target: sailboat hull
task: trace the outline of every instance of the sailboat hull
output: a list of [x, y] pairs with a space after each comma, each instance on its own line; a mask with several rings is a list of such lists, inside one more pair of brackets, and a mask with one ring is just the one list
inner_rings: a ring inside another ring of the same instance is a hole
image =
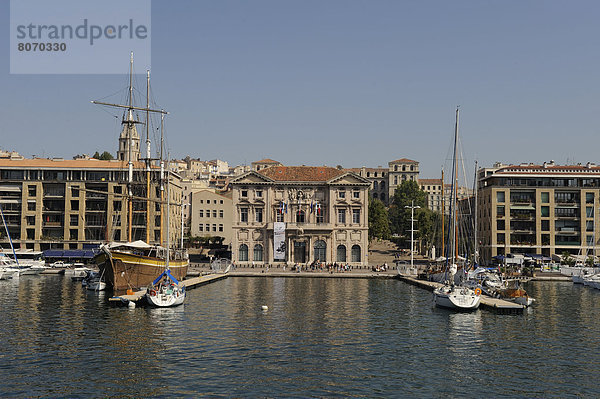
[[[166, 266], [166, 260], [159, 258], [147, 256], [139, 256], [128, 253], [112, 251], [109, 254], [102, 252], [96, 259], [100, 275], [102, 275], [107, 285], [118, 291], [130, 289], [138, 289], [149, 286], [157, 276], [163, 272]], [[183, 280], [187, 274], [189, 262], [186, 258], [185, 260], [170, 260], [169, 267], [172, 275], [179, 280]]]
[[475, 294], [475, 291], [466, 287], [443, 286], [434, 290], [434, 302], [436, 306], [454, 310], [469, 311], [475, 310], [479, 307], [481, 296]]
[[146, 299], [148, 303], [152, 306], [159, 307], [171, 307], [180, 305], [184, 302], [186, 293], [185, 289], [181, 289], [177, 286], [175, 289], [169, 290], [162, 289], [156, 290], [152, 289], [150, 292], [150, 288], [146, 295]]

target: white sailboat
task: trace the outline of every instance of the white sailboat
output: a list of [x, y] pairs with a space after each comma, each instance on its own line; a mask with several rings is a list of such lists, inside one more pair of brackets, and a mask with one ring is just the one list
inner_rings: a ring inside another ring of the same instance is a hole
[[[171, 274], [169, 266], [170, 252], [170, 235], [167, 231], [166, 252], [167, 250], [165, 270], [153, 281], [151, 285], [147, 287], [146, 296], [146, 300], [150, 305], [158, 307], [170, 307], [179, 305], [184, 302], [186, 294], [185, 285], [179, 281]], [[168, 230], [170, 226], [169, 220], [170, 208], [170, 191], [169, 193], [170, 182], [167, 178], [167, 201], [166, 224]]]
[[20, 264], [15, 251], [8, 227], [6, 223], [3, 211], [0, 204], [0, 214], [10, 245], [13, 258], [8, 257], [3, 254], [2, 259], [0, 263], [0, 279], [7, 279], [19, 277], [20, 275], [27, 274], [39, 274], [43, 270], [34, 270], [28, 265], [24, 264]]
[[455, 277], [458, 267], [456, 263], [457, 259], [457, 208], [457, 164], [458, 129], [459, 113], [458, 107], [456, 113], [452, 175], [452, 186], [451, 207], [450, 234], [449, 247], [450, 255], [447, 260], [446, 277], [443, 285], [433, 291], [434, 301], [435, 305], [441, 307], [456, 310], [468, 311], [478, 309], [481, 297], [481, 289], [469, 287], [460, 283], [456, 285], [454, 276]]

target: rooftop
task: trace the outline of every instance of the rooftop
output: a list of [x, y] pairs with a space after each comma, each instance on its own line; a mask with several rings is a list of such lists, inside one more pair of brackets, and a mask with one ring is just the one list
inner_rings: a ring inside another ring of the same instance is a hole
[[[54, 168], [69, 169], [123, 169], [127, 167], [127, 161], [113, 160], [79, 159], [66, 160], [61, 158], [54, 159], [40, 158], [34, 158], [32, 159], [0, 159], [0, 167], [17, 168], [45, 168], [50, 169]], [[133, 162], [133, 166], [137, 169], [146, 167], [143, 162]]]
[[270, 159], [266, 158], [268, 159], [264, 159], [257, 161], [251, 163], [253, 164], [280, 164], [280, 162]]
[[420, 162], [416, 161], [410, 159], [404, 158], [403, 158], [396, 160], [388, 162], [391, 164], [396, 163], [418, 163]]
[[419, 179], [419, 184], [424, 185], [440, 185], [442, 184], [442, 180], [440, 179]]
[[326, 182], [347, 172], [333, 167], [321, 166], [316, 167], [312, 166], [274, 166], [259, 171], [258, 173], [277, 181], [291, 181], [314, 182]]

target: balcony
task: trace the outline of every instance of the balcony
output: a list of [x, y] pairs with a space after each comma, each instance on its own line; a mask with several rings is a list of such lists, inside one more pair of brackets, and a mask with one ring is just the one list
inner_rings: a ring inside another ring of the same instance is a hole
[[45, 229], [46, 227], [50, 228], [61, 228], [63, 227], [63, 223], [59, 221], [44, 221], [42, 225]]
[[578, 228], [580, 227], [558, 227], [555, 229], [555, 233], [557, 234], [564, 235], [570, 235], [579, 234], [580, 229]]

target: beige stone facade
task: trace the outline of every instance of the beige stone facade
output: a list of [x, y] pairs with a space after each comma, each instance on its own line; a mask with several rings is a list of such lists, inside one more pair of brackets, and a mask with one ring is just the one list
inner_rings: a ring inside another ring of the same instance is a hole
[[598, 250], [597, 224], [600, 220], [597, 215], [600, 208], [600, 167], [591, 164], [572, 166], [559, 166], [552, 162], [541, 165], [526, 164], [506, 166], [497, 164], [494, 168], [480, 169], [478, 173], [478, 233], [481, 241], [480, 250], [482, 260], [489, 263], [494, 256], [506, 254], [535, 254], [550, 257], [568, 252], [575, 255], [591, 255]]
[[[128, 239], [128, 225], [127, 176], [126, 163], [119, 161], [104, 161], [92, 159], [62, 160], [38, 159], [4, 160], [0, 161], [0, 201], [13, 242], [20, 248], [37, 250], [56, 249], [80, 249], [109, 241], [124, 241]], [[161, 226], [167, 222], [161, 219], [161, 193], [158, 184], [160, 171], [154, 167], [151, 172], [150, 203], [142, 199], [146, 197], [146, 173], [144, 163], [134, 162], [132, 216], [132, 240], [142, 240], [157, 243], [161, 243]], [[171, 242], [175, 243], [180, 239], [181, 187], [178, 175], [172, 174], [170, 188], [170, 206]], [[2, 230], [0, 243], [4, 248], [9, 246], [8, 239]], [[163, 229], [162, 242], [166, 242], [166, 229]], [[163, 199], [167, 199], [165, 191]]]
[[[329, 167], [295, 167], [273, 166], [259, 171], [250, 171], [232, 180], [233, 200], [232, 258], [238, 264], [307, 264], [316, 260], [327, 263], [340, 263], [354, 265], [368, 265], [368, 199], [369, 181], [351, 172]], [[284, 242], [285, 259], [276, 261], [274, 257], [274, 224], [283, 222], [285, 227]]]
[[219, 236], [224, 238], [223, 244], [227, 245], [232, 244], [232, 215], [233, 211], [232, 202], [232, 191], [223, 194], [217, 193], [213, 190], [206, 189], [191, 192], [191, 215], [190, 232], [192, 236], [197, 236], [208, 237]]
[[264, 159], [257, 161], [251, 163], [251, 170], [258, 171], [259, 171], [268, 167], [275, 166], [282, 166], [284, 165], [279, 162], [271, 159], [266, 158], [268, 159]]
[[418, 182], [419, 178], [419, 162], [405, 158], [389, 162], [387, 168], [380, 167], [374, 168], [369, 168], [365, 167], [345, 169], [367, 179], [370, 183], [369, 196], [381, 200], [384, 204], [389, 205], [394, 195], [395, 191], [402, 183], [402, 181], [414, 181]]
[[405, 158], [402, 158], [388, 163], [388, 198], [393, 197], [396, 189], [401, 185], [403, 181], [413, 181], [418, 182], [419, 174], [419, 162]]
[[388, 189], [389, 182], [388, 177], [388, 169], [383, 167], [371, 168], [362, 167], [360, 168], [345, 169], [357, 174], [362, 177], [370, 181], [371, 185], [370, 184], [369, 194], [372, 198], [381, 200], [385, 205], [389, 204]]
[[444, 193], [442, 189], [443, 185], [441, 179], [419, 179], [419, 185], [421, 190], [427, 193], [427, 206], [430, 210], [438, 212], [442, 212], [445, 206], [445, 200]]

